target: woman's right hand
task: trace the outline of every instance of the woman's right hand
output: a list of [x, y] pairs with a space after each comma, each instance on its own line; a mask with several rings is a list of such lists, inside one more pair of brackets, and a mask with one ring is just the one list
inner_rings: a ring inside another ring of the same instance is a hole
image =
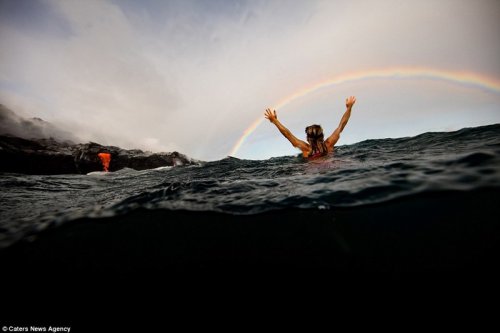
[[271, 111], [271, 109], [267, 108], [265, 114], [265, 118], [269, 120], [270, 122], [274, 123], [277, 119], [277, 115], [275, 110]]
[[350, 97], [346, 99], [346, 107], [350, 109], [354, 104], [356, 102], [356, 98], [354, 96], [350, 96]]

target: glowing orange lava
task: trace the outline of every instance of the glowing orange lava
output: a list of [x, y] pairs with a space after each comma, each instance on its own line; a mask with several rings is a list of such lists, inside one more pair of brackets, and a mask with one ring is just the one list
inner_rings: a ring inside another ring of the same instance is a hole
[[108, 172], [109, 166], [111, 159], [111, 154], [107, 153], [99, 153], [98, 156], [100, 159], [102, 163], [104, 170], [104, 171]]

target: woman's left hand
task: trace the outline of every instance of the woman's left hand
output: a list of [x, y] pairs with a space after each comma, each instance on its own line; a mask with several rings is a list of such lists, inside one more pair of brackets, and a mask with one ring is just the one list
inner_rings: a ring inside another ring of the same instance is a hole
[[277, 119], [277, 115], [275, 110], [271, 111], [271, 109], [267, 108], [265, 114], [265, 118], [269, 120], [270, 122], [274, 123]]

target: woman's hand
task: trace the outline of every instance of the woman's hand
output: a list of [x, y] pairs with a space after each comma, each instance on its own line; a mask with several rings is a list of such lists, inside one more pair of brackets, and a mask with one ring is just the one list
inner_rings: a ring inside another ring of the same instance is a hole
[[275, 109], [274, 111], [270, 111], [272, 110], [268, 108], [265, 113], [265, 118], [269, 120], [270, 122], [274, 123], [277, 119], [277, 115]]
[[346, 99], [346, 106], [348, 109], [352, 108], [352, 107], [355, 103], [356, 102], [356, 98], [354, 96], [350, 96], [350, 97]]

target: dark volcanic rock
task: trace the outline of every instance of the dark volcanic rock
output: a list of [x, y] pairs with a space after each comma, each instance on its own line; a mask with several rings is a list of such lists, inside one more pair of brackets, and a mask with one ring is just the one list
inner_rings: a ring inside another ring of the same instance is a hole
[[111, 153], [111, 160], [108, 171], [114, 171], [125, 168], [140, 170], [150, 169], [159, 167], [192, 164], [196, 162], [177, 152], [167, 153], [150, 153], [135, 149], [127, 150], [112, 146], [103, 146], [92, 142], [84, 144], [74, 144], [67, 142], [59, 142], [53, 139], [25, 139], [17, 137], [0, 135], [0, 171], [30, 174], [70, 174], [77, 173], [84, 174], [95, 171], [103, 171], [103, 166], [97, 154], [102, 153]]

